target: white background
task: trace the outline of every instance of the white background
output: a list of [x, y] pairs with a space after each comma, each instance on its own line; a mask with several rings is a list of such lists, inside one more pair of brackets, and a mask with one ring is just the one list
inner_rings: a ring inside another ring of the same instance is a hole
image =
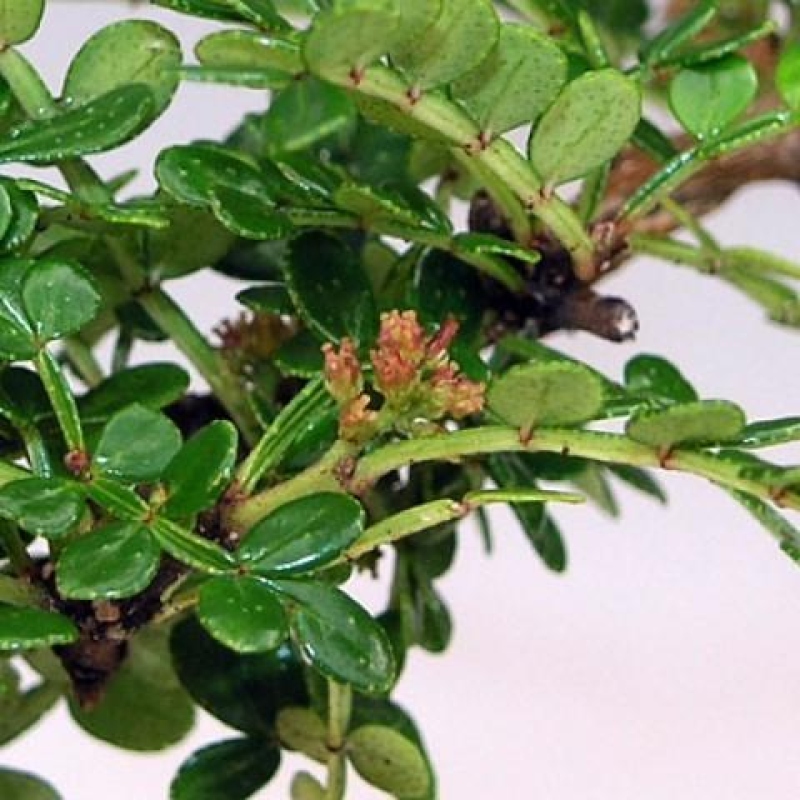
[[[456, 569], [441, 583], [456, 620], [454, 643], [445, 657], [413, 656], [397, 694], [417, 718], [439, 770], [442, 798], [535, 798], [545, 800], [793, 800], [800, 792], [800, 573], [767, 535], [724, 495], [699, 480], [671, 475], [664, 479], [670, 495], [669, 509], [622, 491], [623, 520], [615, 523], [586, 508], [560, 511], [570, 547], [570, 569], [560, 578], [544, 570], [508, 514], [495, 516], [496, 552], [487, 559], [473, 529], [464, 530]], [[581, 334], [553, 341], [617, 378], [624, 361], [638, 351], [661, 353], [679, 363], [705, 396], [737, 399], [754, 419], [800, 413], [797, 334], [768, 324], [760, 312], [716, 280], [642, 258], [605, 286], [634, 303], [643, 327], [636, 343], [616, 347]], [[185, 745], [155, 756], [133, 756], [88, 739], [60, 708], [33, 732], [0, 753], [1, 763], [35, 771], [52, 780], [68, 800], [157, 800], [165, 797], [173, 770], [195, 748], [230, 734], [205, 717]], [[263, 106], [260, 94], [190, 85], [183, 88], [169, 114], [133, 145], [95, 162], [106, 175], [140, 165], [148, 186], [151, 160], [159, 145], [224, 134], [244, 109]], [[749, 191], [713, 219], [712, 226], [726, 244], [755, 244], [797, 258], [800, 242], [797, 190], [784, 186], [764, 186]], [[51, 3], [40, 36], [26, 48], [57, 93], [68, 59], [91, 32], [131, 10], [109, 1]], [[232, 284], [194, 279], [169, 286], [206, 330], [234, 308]], [[210, 26], [140, 7], [138, 16], [163, 19], [189, 43]], [[292, 764], [285, 764], [280, 777], [258, 797], [285, 798]], [[381, 795], [354, 783], [349, 800], [368, 800]], [[382, 596], [379, 586], [360, 590], [372, 599]]]

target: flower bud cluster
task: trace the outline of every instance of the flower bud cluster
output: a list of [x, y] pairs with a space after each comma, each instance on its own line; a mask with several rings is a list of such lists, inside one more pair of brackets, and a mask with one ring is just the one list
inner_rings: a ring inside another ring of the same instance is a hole
[[372, 389], [383, 398], [380, 410], [371, 407], [371, 398], [365, 391], [365, 379], [354, 344], [350, 339], [343, 339], [337, 351], [330, 343], [324, 346], [326, 385], [340, 407], [340, 436], [353, 441], [365, 441], [389, 426], [406, 431], [422, 429], [426, 424], [449, 418], [460, 419], [481, 410], [484, 405], [485, 385], [471, 380], [461, 373], [458, 366], [449, 356], [449, 349], [458, 331], [458, 322], [450, 317], [433, 336], [427, 336], [414, 311], [392, 311], [382, 315], [379, 335], [374, 349], [370, 351]]

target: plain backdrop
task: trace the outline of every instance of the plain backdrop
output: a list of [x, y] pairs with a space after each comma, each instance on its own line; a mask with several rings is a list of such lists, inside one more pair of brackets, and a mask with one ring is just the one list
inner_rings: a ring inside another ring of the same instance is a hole
[[[508, 513], [495, 514], [496, 551], [487, 558], [473, 529], [463, 529], [456, 569], [440, 583], [455, 618], [455, 640], [446, 656], [413, 655], [396, 694], [417, 718], [438, 768], [441, 798], [534, 798], [538, 800], [794, 800], [800, 790], [800, 571], [756, 524], [721, 492], [697, 479], [671, 475], [663, 478], [671, 499], [667, 509], [620, 489], [623, 519], [615, 522], [588, 508], [559, 511], [570, 549], [570, 569], [561, 577], [545, 571]], [[618, 378], [623, 362], [637, 352], [658, 352], [679, 363], [704, 396], [735, 399], [756, 419], [800, 412], [797, 333], [768, 324], [760, 311], [716, 280], [641, 258], [605, 285], [635, 304], [643, 325], [635, 343], [616, 346], [581, 335], [559, 337], [552, 342]], [[0, 752], [0, 763], [38, 772], [53, 781], [67, 800], [160, 800], [176, 767], [193, 749], [231, 734], [205, 715], [184, 745], [153, 756], [130, 755], [87, 738], [60, 708], [34, 731]], [[135, 143], [93, 162], [108, 176], [138, 165], [142, 170], [141, 189], [152, 185], [151, 164], [160, 144], [223, 135], [244, 110], [264, 107], [258, 92], [184, 85], [169, 113]], [[800, 255], [799, 197], [792, 187], [769, 185], [750, 190], [713, 218], [711, 226], [724, 243], [758, 245], [791, 257]], [[42, 32], [26, 48], [56, 93], [70, 57], [92, 31], [132, 11], [120, 2], [50, 2]], [[235, 285], [210, 276], [172, 283], [168, 287], [205, 331], [235, 309]], [[135, 14], [164, 21], [188, 43], [214, 26], [136, 5]], [[290, 759], [260, 798], [287, 798], [289, 776], [301, 759]], [[379, 606], [386, 587], [374, 583], [356, 589], [372, 606]], [[382, 796], [354, 781], [348, 800], [368, 800]], [[136, 352], [139, 358], [166, 355], [153, 348]]]

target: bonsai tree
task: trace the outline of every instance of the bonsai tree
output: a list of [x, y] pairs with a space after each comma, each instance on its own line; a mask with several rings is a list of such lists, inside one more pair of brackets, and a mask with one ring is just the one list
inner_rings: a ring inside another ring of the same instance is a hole
[[[0, 0], [0, 162], [9, 166], [0, 189], [0, 744], [22, 736], [63, 697], [76, 725], [98, 738], [130, 750], [159, 750], [183, 739], [199, 705], [236, 732], [186, 760], [165, 794], [177, 800], [239, 800], [269, 785], [286, 750], [302, 752], [312, 767], [292, 777], [293, 800], [342, 800], [350, 772], [400, 800], [435, 798], [435, 772], [411, 715], [392, 700], [409, 649], [446, 650], [452, 623], [438, 581], [452, 566], [460, 521], [475, 517], [488, 544], [492, 538], [491, 504], [508, 504], [544, 566], [559, 572], [567, 566], [564, 537], [551, 512], [558, 503], [605, 502], [611, 477], [662, 500], [658, 471], [680, 471], [711, 482], [745, 508], [791, 559], [800, 559], [800, 536], [790, 517], [800, 506], [800, 467], [777, 464], [761, 451], [800, 439], [800, 417], [751, 421], [734, 400], [701, 398], [677, 367], [656, 354], [636, 353], [620, 375], [608, 375], [551, 347], [547, 334], [568, 329], [615, 343], [633, 339], [640, 322], [629, 300], [603, 294], [602, 278], [646, 254], [693, 268], [744, 293], [780, 326], [800, 325], [799, 265], [754, 247], [727, 247], [705, 230], [703, 218], [742, 187], [761, 180], [800, 181], [800, 52], [796, 2], [703, 0], [651, 10], [645, 0], [402, 0], [153, 0], [158, 6], [216, 22], [188, 57], [168, 28], [135, 17], [98, 30], [75, 54], [60, 88], [49, 89], [19, 47], [38, 33], [46, 0]], [[152, 167], [158, 189], [144, 197], [125, 191], [132, 174], [100, 176], [85, 159], [129, 142], [164, 113], [181, 81], [216, 83], [270, 97], [265, 112], [246, 116], [224, 141], [166, 142]], [[171, 295], [170, 281], [207, 270], [227, 275], [243, 311], [206, 338]], [[191, 394], [185, 369], [168, 361], [130, 365], [138, 341], [171, 343], [203, 378], [208, 390]], [[370, 570], [386, 587], [385, 611], [373, 617], [346, 590], [351, 574]], [[51, 800], [57, 791], [30, 774], [0, 769], [0, 797]], [[58, 168], [62, 185], [16, 176], [18, 164]], [[111, 339], [114, 352], [106, 365], [95, 349]], [[38, 677], [22, 688], [22, 662]]]

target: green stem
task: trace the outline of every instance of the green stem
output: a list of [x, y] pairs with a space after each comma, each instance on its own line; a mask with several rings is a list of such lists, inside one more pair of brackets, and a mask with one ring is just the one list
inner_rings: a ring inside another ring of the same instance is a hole
[[324, 800], [343, 800], [346, 788], [346, 766], [345, 747], [352, 709], [352, 690], [350, 686], [328, 679], [328, 717], [327, 746], [329, 753], [327, 763], [327, 779]]
[[27, 574], [33, 566], [33, 562], [24, 543], [21, 538], [17, 529], [12, 523], [4, 519], [0, 519], [0, 543], [3, 547], [15, 572], [20, 575]]
[[72, 336], [63, 341], [65, 355], [74, 371], [87, 387], [92, 388], [102, 382], [105, 377], [102, 368], [96, 358], [91, 347], [78, 336]]
[[499, 138], [487, 145], [474, 121], [442, 94], [434, 92], [417, 95], [403, 78], [388, 68], [378, 65], [369, 68], [357, 76], [331, 75], [327, 78], [354, 92], [385, 101], [421, 124], [440, 133], [462, 154], [458, 159], [485, 181], [497, 200], [505, 205], [504, 210], [510, 219], [520, 222], [519, 205], [530, 211], [546, 225], [574, 257], [579, 272], [592, 267], [594, 247], [576, 212], [555, 194], [544, 192], [542, 184], [527, 161], [509, 141]]
[[49, 453], [41, 433], [34, 424], [26, 424], [19, 427], [18, 431], [22, 439], [29, 465], [34, 475], [41, 477], [51, 477], [54, 472]]
[[55, 358], [47, 347], [43, 347], [37, 355], [34, 362], [38, 373], [52, 405], [69, 451], [80, 452], [85, 452], [85, 442], [80, 419], [75, 398]]
[[247, 442], [252, 445], [258, 438], [259, 426], [247, 401], [246, 393], [220, 352], [213, 348], [173, 299], [159, 289], [155, 288], [141, 293], [137, 298], [143, 307], [197, 369], [232, 416]]

